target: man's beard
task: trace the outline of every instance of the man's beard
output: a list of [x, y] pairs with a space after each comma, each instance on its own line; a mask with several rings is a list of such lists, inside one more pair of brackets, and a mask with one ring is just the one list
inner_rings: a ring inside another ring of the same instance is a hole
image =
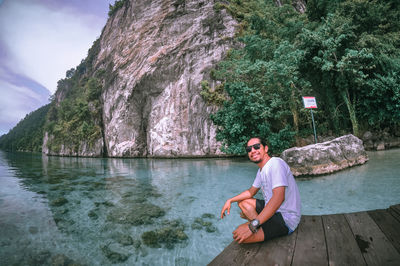
[[255, 161], [250, 159], [250, 158], [248, 155], [249, 160], [254, 163], [257, 164], [261, 162], [262, 160], [262, 159]]

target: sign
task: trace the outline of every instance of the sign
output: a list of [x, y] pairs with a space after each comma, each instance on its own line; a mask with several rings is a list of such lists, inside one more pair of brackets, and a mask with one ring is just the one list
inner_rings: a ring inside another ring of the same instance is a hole
[[302, 97], [303, 99], [304, 107], [307, 108], [317, 108], [317, 105], [315, 97], [311, 97], [307, 96], [306, 97]]

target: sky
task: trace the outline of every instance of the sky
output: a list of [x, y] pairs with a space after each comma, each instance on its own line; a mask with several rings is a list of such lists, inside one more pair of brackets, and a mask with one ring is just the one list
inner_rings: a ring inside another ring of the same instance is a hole
[[50, 95], [54, 94], [57, 87], [57, 81], [65, 77], [66, 71], [79, 65], [82, 59], [86, 57], [89, 49], [95, 40], [99, 37], [108, 17], [109, 4], [113, 4], [116, 0], [0, 0], [0, 135], [5, 134], [29, 113], [48, 103]]

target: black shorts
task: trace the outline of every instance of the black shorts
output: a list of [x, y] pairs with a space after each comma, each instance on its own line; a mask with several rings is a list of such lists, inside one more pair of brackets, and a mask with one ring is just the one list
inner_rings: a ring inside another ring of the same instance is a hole
[[[264, 234], [264, 240], [268, 240], [277, 237], [287, 235], [289, 234], [289, 229], [285, 223], [285, 222], [280, 212], [276, 212], [273, 216], [260, 226], [263, 230]], [[265, 205], [265, 201], [264, 200], [256, 199], [256, 210], [258, 214], [262, 211]]]

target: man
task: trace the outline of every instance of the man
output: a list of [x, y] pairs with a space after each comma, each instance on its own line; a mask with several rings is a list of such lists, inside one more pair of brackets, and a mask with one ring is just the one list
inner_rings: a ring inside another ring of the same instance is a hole
[[[221, 212], [221, 218], [225, 217], [225, 210], [229, 215], [232, 202], [238, 202], [238, 205], [242, 212], [241, 217], [250, 221], [240, 225], [233, 233], [233, 239], [239, 243], [248, 243], [259, 242], [276, 237], [290, 234], [295, 230], [300, 220], [300, 198], [298, 188], [288, 165], [281, 159], [277, 157], [270, 157], [268, 154], [268, 147], [263, 139], [259, 137], [254, 137], [247, 142], [246, 151], [250, 160], [258, 165], [259, 169], [253, 184], [251, 188], [226, 201]], [[256, 199], [252, 197], [262, 188], [264, 200]]]

